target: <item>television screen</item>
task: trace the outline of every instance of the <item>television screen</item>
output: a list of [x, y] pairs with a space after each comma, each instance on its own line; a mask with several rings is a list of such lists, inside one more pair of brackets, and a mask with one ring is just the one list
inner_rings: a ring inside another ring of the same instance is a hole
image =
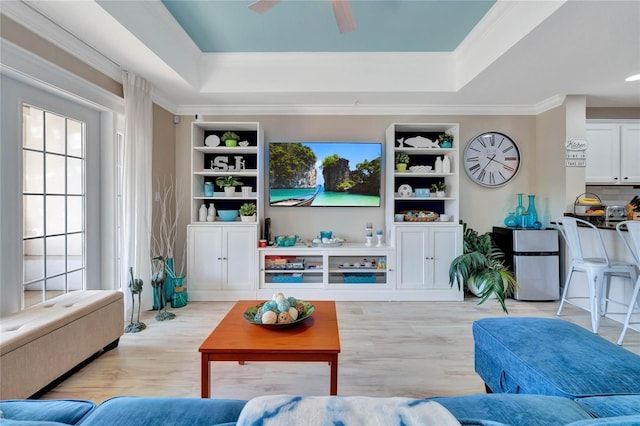
[[381, 198], [381, 165], [382, 143], [376, 142], [270, 142], [269, 147], [269, 206], [324, 207], [365, 207], [380, 206]]

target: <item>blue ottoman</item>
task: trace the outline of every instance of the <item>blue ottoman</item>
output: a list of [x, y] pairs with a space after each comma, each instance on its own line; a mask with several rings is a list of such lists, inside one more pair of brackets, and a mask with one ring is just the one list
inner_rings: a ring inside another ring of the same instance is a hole
[[472, 327], [475, 345], [475, 370], [484, 381], [490, 391], [500, 393], [515, 393], [538, 394], [575, 398], [591, 396], [640, 394], [640, 356], [610, 342], [577, 325], [559, 319], [506, 317], [482, 319], [474, 322]]

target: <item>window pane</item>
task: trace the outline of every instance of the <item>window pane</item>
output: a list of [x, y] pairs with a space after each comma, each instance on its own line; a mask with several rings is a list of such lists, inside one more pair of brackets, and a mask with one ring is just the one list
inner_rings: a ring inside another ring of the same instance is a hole
[[46, 162], [45, 170], [46, 172], [46, 190], [47, 194], [65, 194], [65, 157], [59, 155], [47, 154], [45, 158]]
[[42, 280], [36, 284], [30, 285], [25, 288], [23, 293], [24, 299], [24, 303], [25, 309], [29, 307], [42, 302], [43, 300], [43, 286], [44, 282]]
[[82, 285], [83, 281], [83, 271], [81, 270], [79, 271], [72, 272], [67, 275], [68, 283], [68, 291], [76, 291], [84, 289]]
[[49, 277], [66, 272], [65, 257], [65, 244], [66, 236], [59, 236], [55, 237], [46, 237], [46, 276]]
[[83, 157], [83, 140], [82, 123], [71, 119], [67, 119], [67, 155], [78, 157]]
[[44, 161], [43, 154], [40, 152], [29, 151], [25, 150], [23, 157], [23, 191], [27, 193], [44, 193], [44, 171], [43, 173]]
[[84, 193], [83, 188], [83, 160], [67, 157], [67, 194], [73, 194], [80, 195]]
[[69, 263], [68, 270], [72, 270], [77, 269], [83, 267], [84, 239], [83, 241], [84, 235], [82, 232], [77, 234], [72, 234], [68, 235], [67, 250], [68, 250], [67, 254], [69, 259]]
[[23, 105], [23, 237], [23, 280], [25, 306], [29, 306], [71, 290], [80, 290], [84, 288], [85, 246], [85, 164], [84, 160], [85, 140], [85, 124], [35, 107]]
[[23, 234], [24, 238], [44, 235], [44, 197], [39, 195], [25, 195], [23, 198]]
[[80, 196], [69, 196], [67, 199], [67, 232], [79, 232], [83, 230], [83, 203], [84, 197]]
[[61, 276], [53, 277], [46, 280], [45, 284], [46, 288], [46, 295], [45, 297], [47, 301], [52, 298], [60, 295], [64, 293], [66, 289], [65, 282], [66, 284], [66, 275]]
[[44, 134], [43, 117], [43, 111], [26, 105], [23, 108], [23, 146], [29, 148], [40, 150], [43, 150], [43, 138]]
[[[61, 234], [65, 232], [65, 196], [50, 196], [46, 196], [46, 234], [48, 235]], [[49, 251], [49, 247], [47, 247], [47, 251]]]
[[52, 152], [61, 154], [65, 154], [66, 144], [65, 138], [66, 134], [65, 118], [48, 112], [45, 112], [45, 150], [48, 152]]
[[43, 279], [44, 277], [44, 258], [43, 254], [44, 246], [44, 238], [38, 238], [40, 239], [26, 240], [23, 244], [23, 282], [28, 282]]

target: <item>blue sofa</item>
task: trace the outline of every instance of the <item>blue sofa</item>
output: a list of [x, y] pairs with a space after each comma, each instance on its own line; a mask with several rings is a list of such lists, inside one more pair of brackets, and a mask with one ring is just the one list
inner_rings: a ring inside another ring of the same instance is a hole
[[[231, 426], [236, 424], [247, 401], [234, 400], [185, 398], [153, 398], [120, 396], [108, 400], [97, 406], [90, 401], [74, 400], [17, 400], [0, 402], [3, 417], [0, 421], [1, 426], [159, 426], [163, 425], [206, 426]], [[437, 402], [449, 411], [463, 425], [498, 426], [502, 425], [523, 426], [549, 426], [562, 425], [581, 426], [606, 424], [617, 425], [640, 425], [640, 395], [584, 398], [577, 400], [553, 396], [514, 394], [480, 394], [471, 395], [411, 400], [411, 406], [430, 401]], [[272, 411], [266, 411], [262, 418], [272, 420], [263, 424], [280, 424], [272, 416]], [[307, 424], [324, 424], [299, 421], [296, 426]], [[386, 398], [375, 398], [382, 404]], [[336, 399], [349, 397], [325, 397]], [[403, 422], [407, 425], [420, 423]], [[305, 397], [292, 397], [298, 399]]]
[[[366, 402], [377, 409], [397, 412], [398, 422], [376, 423], [384, 426], [388, 424], [423, 425], [421, 421], [409, 421], [404, 416], [411, 411], [421, 413], [420, 408], [431, 402], [436, 402], [461, 425], [553, 426], [558, 425], [582, 426], [599, 425], [640, 426], [640, 357], [579, 327], [561, 320], [511, 317], [479, 320], [473, 324], [476, 370], [487, 384], [487, 389], [497, 393], [416, 399], [394, 398], [372, 398]], [[86, 426], [151, 426], [166, 425], [205, 426], [305, 424], [312, 425], [336, 424], [327, 420], [345, 415], [352, 400], [366, 397], [322, 397], [278, 396], [258, 398], [250, 401], [236, 400], [184, 398], [154, 398], [119, 396], [108, 400], [97, 406], [90, 401], [74, 400], [20, 400], [0, 401], [0, 425], [59, 426], [69, 425]], [[318, 418], [309, 421], [309, 407], [321, 403]], [[293, 416], [296, 421], [280, 422], [278, 415]], [[366, 419], [372, 413], [361, 409], [354, 414]], [[368, 422], [348, 421], [343, 424], [371, 424]]]

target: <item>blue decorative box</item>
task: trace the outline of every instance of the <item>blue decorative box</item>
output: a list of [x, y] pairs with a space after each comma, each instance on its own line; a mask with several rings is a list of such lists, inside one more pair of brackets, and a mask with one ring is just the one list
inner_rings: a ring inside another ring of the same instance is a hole
[[376, 283], [376, 278], [375, 274], [350, 273], [344, 273], [343, 278], [345, 283]]
[[430, 189], [426, 188], [416, 188], [415, 191], [415, 197], [418, 198], [426, 198], [430, 197]]
[[272, 275], [272, 281], [275, 283], [302, 283], [303, 281], [303, 274], [283, 274], [281, 275]]

